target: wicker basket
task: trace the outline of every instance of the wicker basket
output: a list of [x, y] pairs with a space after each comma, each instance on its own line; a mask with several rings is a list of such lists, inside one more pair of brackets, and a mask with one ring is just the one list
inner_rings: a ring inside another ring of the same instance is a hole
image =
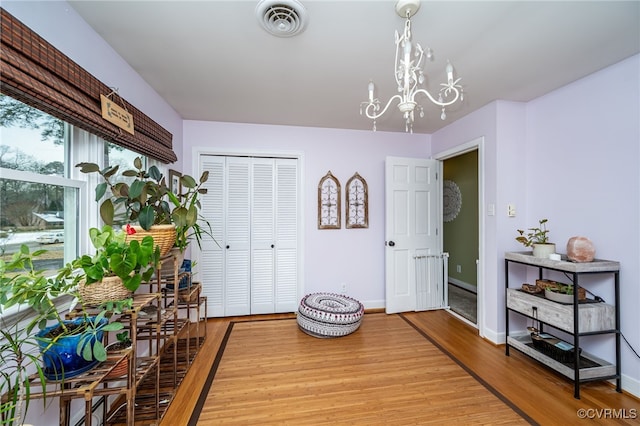
[[[176, 237], [176, 233], [175, 224], [168, 224], [166, 225], [154, 225], [147, 231], [139, 226], [132, 226], [136, 232], [127, 236], [128, 241], [134, 240], [141, 241], [146, 236], [153, 236], [155, 245], [160, 247], [160, 255], [164, 256], [168, 254], [175, 243]], [[122, 229], [125, 229], [124, 225]]]
[[84, 304], [91, 305], [99, 305], [105, 302], [122, 300], [130, 297], [131, 293], [124, 285], [120, 277], [114, 276], [107, 277], [104, 277], [101, 281], [88, 285], [86, 284], [85, 280], [80, 281], [78, 290]]

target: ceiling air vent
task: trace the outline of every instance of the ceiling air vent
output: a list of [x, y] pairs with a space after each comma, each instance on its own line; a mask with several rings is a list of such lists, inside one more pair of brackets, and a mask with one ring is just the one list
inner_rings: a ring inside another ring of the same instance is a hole
[[259, 20], [264, 29], [271, 34], [280, 37], [291, 37], [303, 31], [307, 21], [307, 15], [304, 6], [296, 0], [262, 0], [257, 4], [256, 13]]

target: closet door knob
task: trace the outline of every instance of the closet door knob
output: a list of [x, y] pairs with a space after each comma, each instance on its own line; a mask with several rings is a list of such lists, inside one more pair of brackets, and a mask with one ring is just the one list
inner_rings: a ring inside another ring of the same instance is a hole
[[229, 249], [230, 247], [230, 245], [226, 245], [226, 249]]
[[274, 248], [276, 246], [273, 244], [271, 244], [271, 248]]
[[388, 244], [388, 246], [392, 247], [395, 246], [395, 242], [393, 241], [389, 241]]

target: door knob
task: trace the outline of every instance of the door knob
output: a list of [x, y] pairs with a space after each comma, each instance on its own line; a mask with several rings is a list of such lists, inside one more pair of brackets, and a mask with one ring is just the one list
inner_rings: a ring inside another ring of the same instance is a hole
[[229, 249], [230, 247], [230, 245], [226, 245], [226, 249]]
[[388, 246], [394, 247], [395, 246], [395, 242], [393, 241], [389, 241], [388, 244]]

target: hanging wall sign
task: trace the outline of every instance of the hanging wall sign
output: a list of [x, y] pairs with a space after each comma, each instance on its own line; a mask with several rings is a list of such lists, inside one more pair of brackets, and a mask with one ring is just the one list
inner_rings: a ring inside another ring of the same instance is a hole
[[112, 100], [102, 94], [100, 95], [101, 101], [102, 117], [122, 129], [133, 135], [134, 133], [134, 124], [132, 115], [123, 108], [118, 105]]

